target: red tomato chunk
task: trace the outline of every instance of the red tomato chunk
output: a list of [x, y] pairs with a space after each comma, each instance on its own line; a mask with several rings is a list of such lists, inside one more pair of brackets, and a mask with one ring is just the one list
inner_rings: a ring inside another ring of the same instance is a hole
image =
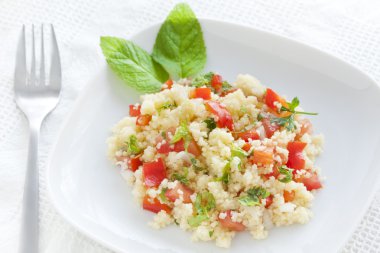
[[266, 200], [265, 208], [269, 208], [270, 206], [273, 202], [273, 195], [271, 195], [267, 197]]
[[272, 124], [268, 118], [264, 118], [263, 120], [262, 118], [262, 122], [266, 135], [267, 138], [271, 138], [276, 131], [280, 129], [280, 127], [276, 124]]
[[132, 117], [136, 117], [140, 115], [141, 113], [141, 105], [129, 105], [129, 115]]
[[306, 146], [308, 144], [299, 141], [295, 141], [293, 142], [289, 142], [287, 146], [287, 148], [289, 152], [288, 158], [287, 167], [297, 170], [304, 169], [305, 165], [305, 160], [302, 152]]
[[177, 183], [177, 185], [172, 189], [168, 189], [165, 194], [165, 195], [170, 201], [174, 202], [175, 200], [180, 198], [180, 194], [179, 191], [182, 191], [183, 195], [183, 202], [186, 203], [191, 203], [191, 199], [190, 196], [195, 192], [185, 185], [181, 183]]
[[307, 177], [303, 176], [302, 177], [295, 180], [296, 182], [300, 182], [304, 184], [308, 191], [309, 191], [322, 188], [322, 185], [317, 174], [312, 174], [311, 177]]
[[191, 98], [201, 98], [205, 100], [210, 100], [211, 98], [211, 89], [206, 87], [203, 87], [199, 88], [195, 88], [194, 92], [195, 93], [191, 94]]
[[134, 172], [138, 169], [141, 164], [142, 166], [142, 161], [140, 159], [141, 155], [136, 156], [131, 158], [128, 158], [128, 168]]
[[223, 83], [223, 81], [222, 76], [221, 76], [217, 74], [213, 75], [213, 76], [211, 80], [211, 85], [215, 90], [217, 92], [221, 91]]
[[238, 133], [238, 137], [244, 140], [245, 141], [249, 141], [249, 139], [254, 140], [259, 140], [260, 138], [259, 134], [255, 131], [257, 130], [252, 129], [241, 133]]
[[136, 125], [139, 126], [144, 126], [148, 125], [152, 117], [151, 115], [139, 115], [136, 120]]
[[236, 222], [232, 221], [231, 214], [231, 210], [227, 210], [229, 211], [226, 211], [227, 216], [224, 219], [218, 218], [221, 225], [223, 227], [230, 230], [235, 231], [243, 231], [245, 230], [245, 226], [241, 223], [240, 222]]
[[143, 165], [143, 169], [144, 183], [147, 187], [158, 187], [162, 181], [166, 178], [166, 170], [165, 165], [162, 159], [158, 157], [157, 161], [144, 163]]
[[217, 117], [217, 125], [222, 128], [226, 127], [231, 131], [233, 131], [234, 127], [233, 124], [233, 120], [231, 115], [224, 106], [217, 102], [213, 101], [209, 101], [204, 105], [206, 105], [206, 109], [212, 113]]
[[168, 206], [159, 202], [159, 201], [157, 198], [153, 199], [153, 200], [148, 197], [150, 196], [145, 196], [143, 200], [143, 209], [156, 213], [160, 212], [162, 210], [170, 214], [171, 210], [172, 209]]

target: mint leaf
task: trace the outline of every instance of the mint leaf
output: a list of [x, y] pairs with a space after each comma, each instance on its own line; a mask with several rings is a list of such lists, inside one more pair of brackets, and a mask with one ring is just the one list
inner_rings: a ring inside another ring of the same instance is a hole
[[187, 3], [178, 3], [170, 13], [161, 27], [158, 33], [152, 53], [153, 58], [165, 68], [172, 78], [182, 78], [192, 76], [198, 73], [204, 68], [206, 61], [206, 50], [201, 27], [195, 15]]
[[165, 82], [168, 78], [167, 72], [156, 62], [152, 58], [149, 53], [132, 42], [121, 38], [113, 37], [101, 37], [100, 41], [100, 45], [107, 62], [111, 68], [127, 85], [132, 87], [141, 92], [147, 93], [151, 93], [160, 91], [163, 82]]

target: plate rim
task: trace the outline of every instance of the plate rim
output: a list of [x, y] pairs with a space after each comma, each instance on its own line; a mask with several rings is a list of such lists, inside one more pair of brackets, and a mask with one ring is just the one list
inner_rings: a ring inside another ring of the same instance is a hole
[[[59, 143], [66, 128], [69, 124], [76, 110], [75, 110], [86, 98], [87, 91], [91, 88], [91, 84], [99, 74], [99, 73], [87, 80], [87, 82], [77, 96], [69, 112], [57, 132], [57, 136], [53, 143], [47, 163], [46, 170], [44, 174], [47, 186], [48, 197], [58, 214], [62, 216], [65, 220], [77, 230], [82, 233], [87, 237], [103, 246], [116, 252], [126, 252], [124, 249], [109, 243], [87, 229], [78, 224], [76, 221], [62, 210], [56, 198], [55, 199], [50, 178], [53, 160], [55, 156], [58, 144]], [[270, 37], [285, 41], [288, 43], [296, 44], [297, 47], [302, 47], [307, 50], [311, 50], [325, 57], [333, 59], [339, 63], [353, 69], [358, 72], [361, 76], [366, 78], [380, 92], [380, 86], [374, 79], [372, 76], [366, 73], [360, 68], [352, 63], [348, 62], [337, 56], [321, 49], [298, 40], [276, 33], [236, 22], [217, 19], [198, 17], [202, 27], [203, 23], [212, 23], [220, 25], [230, 25], [245, 29], [250, 32], [262, 34], [262, 36]], [[369, 193], [367, 193], [367, 198], [363, 207], [352, 221], [353, 225], [343, 233], [345, 234], [341, 241], [338, 249], [341, 251], [355, 231], [368, 209], [377, 191], [380, 187], [375, 185]], [[146, 26], [135, 32], [125, 36], [126, 39], [130, 39], [158, 26], [162, 24], [163, 21], [159, 21]], [[101, 69], [108, 66], [107, 65], [104, 60], [97, 69]], [[380, 172], [374, 182], [380, 182]]]

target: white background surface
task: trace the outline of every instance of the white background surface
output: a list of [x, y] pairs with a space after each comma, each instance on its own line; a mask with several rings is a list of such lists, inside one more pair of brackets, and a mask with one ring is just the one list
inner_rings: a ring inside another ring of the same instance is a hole
[[[20, 211], [27, 150], [27, 130], [26, 121], [13, 103], [13, 73], [16, 44], [21, 24], [54, 23], [61, 51], [63, 70], [63, 88], [61, 104], [45, 122], [42, 132], [40, 159], [41, 207], [41, 252], [109, 252], [109, 251], [76, 231], [58, 215], [49, 201], [45, 181], [45, 167], [52, 145], [56, 140], [57, 130], [72, 106], [74, 101], [96, 68], [103, 60], [98, 47], [99, 35], [126, 36], [163, 19], [177, 1], [148, 1], [144, 0], [134, 1], [123, 0], [105, 1], [96, 0], [68, 1], [8, 1], [0, 0], [0, 252], [17, 252]], [[292, 0], [232, 1], [200, 0], [188, 1], [198, 16], [229, 21], [269, 31], [307, 43], [337, 56], [355, 65], [380, 82], [380, 1], [336, 0]], [[358, 227], [345, 246], [345, 252], [380, 252], [380, 192], [379, 192]]]

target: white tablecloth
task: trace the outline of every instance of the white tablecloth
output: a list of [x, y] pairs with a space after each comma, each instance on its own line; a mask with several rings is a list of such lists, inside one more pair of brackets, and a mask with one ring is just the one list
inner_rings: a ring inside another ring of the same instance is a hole
[[[18, 243], [21, 204], [27, 149], [27, 122], [17, 108], [13, 100], [13, 73], [16, 43], [22, 24], [54, 23], [61, 51], [63, 71], [63, 89], [61, 102], [55, 111], [46, 120], [42, 130], [40, 161], [41, 252], [63, 253], [78, 252], [111, 252], [77, 231], [57, 214], [48, 197], [45, 178], [46, 164], [52, 145], [56, 140], [58, 127], [72, 107], [74, 101], [90, 77], [93, 71], [103, 60], [98, 45], [100, 35], [126, 36], [163, 19], [177, 1], [119, 0], [110, 1], [92, 0], [53, 0], [49, 1], [35, 0], [0, 0], [0, 253], [16, 252]], [[298, 40], [333, 54], [357, 66], [380, 82], [380, 0], [274, 0], [236, 1], [198, 0], [188, 1], [198, 16], [229, 21], [265, 30]], [[345, 245], [343, 252], [380, 252], [380, 191], [373, 200], [363, 219]]]

